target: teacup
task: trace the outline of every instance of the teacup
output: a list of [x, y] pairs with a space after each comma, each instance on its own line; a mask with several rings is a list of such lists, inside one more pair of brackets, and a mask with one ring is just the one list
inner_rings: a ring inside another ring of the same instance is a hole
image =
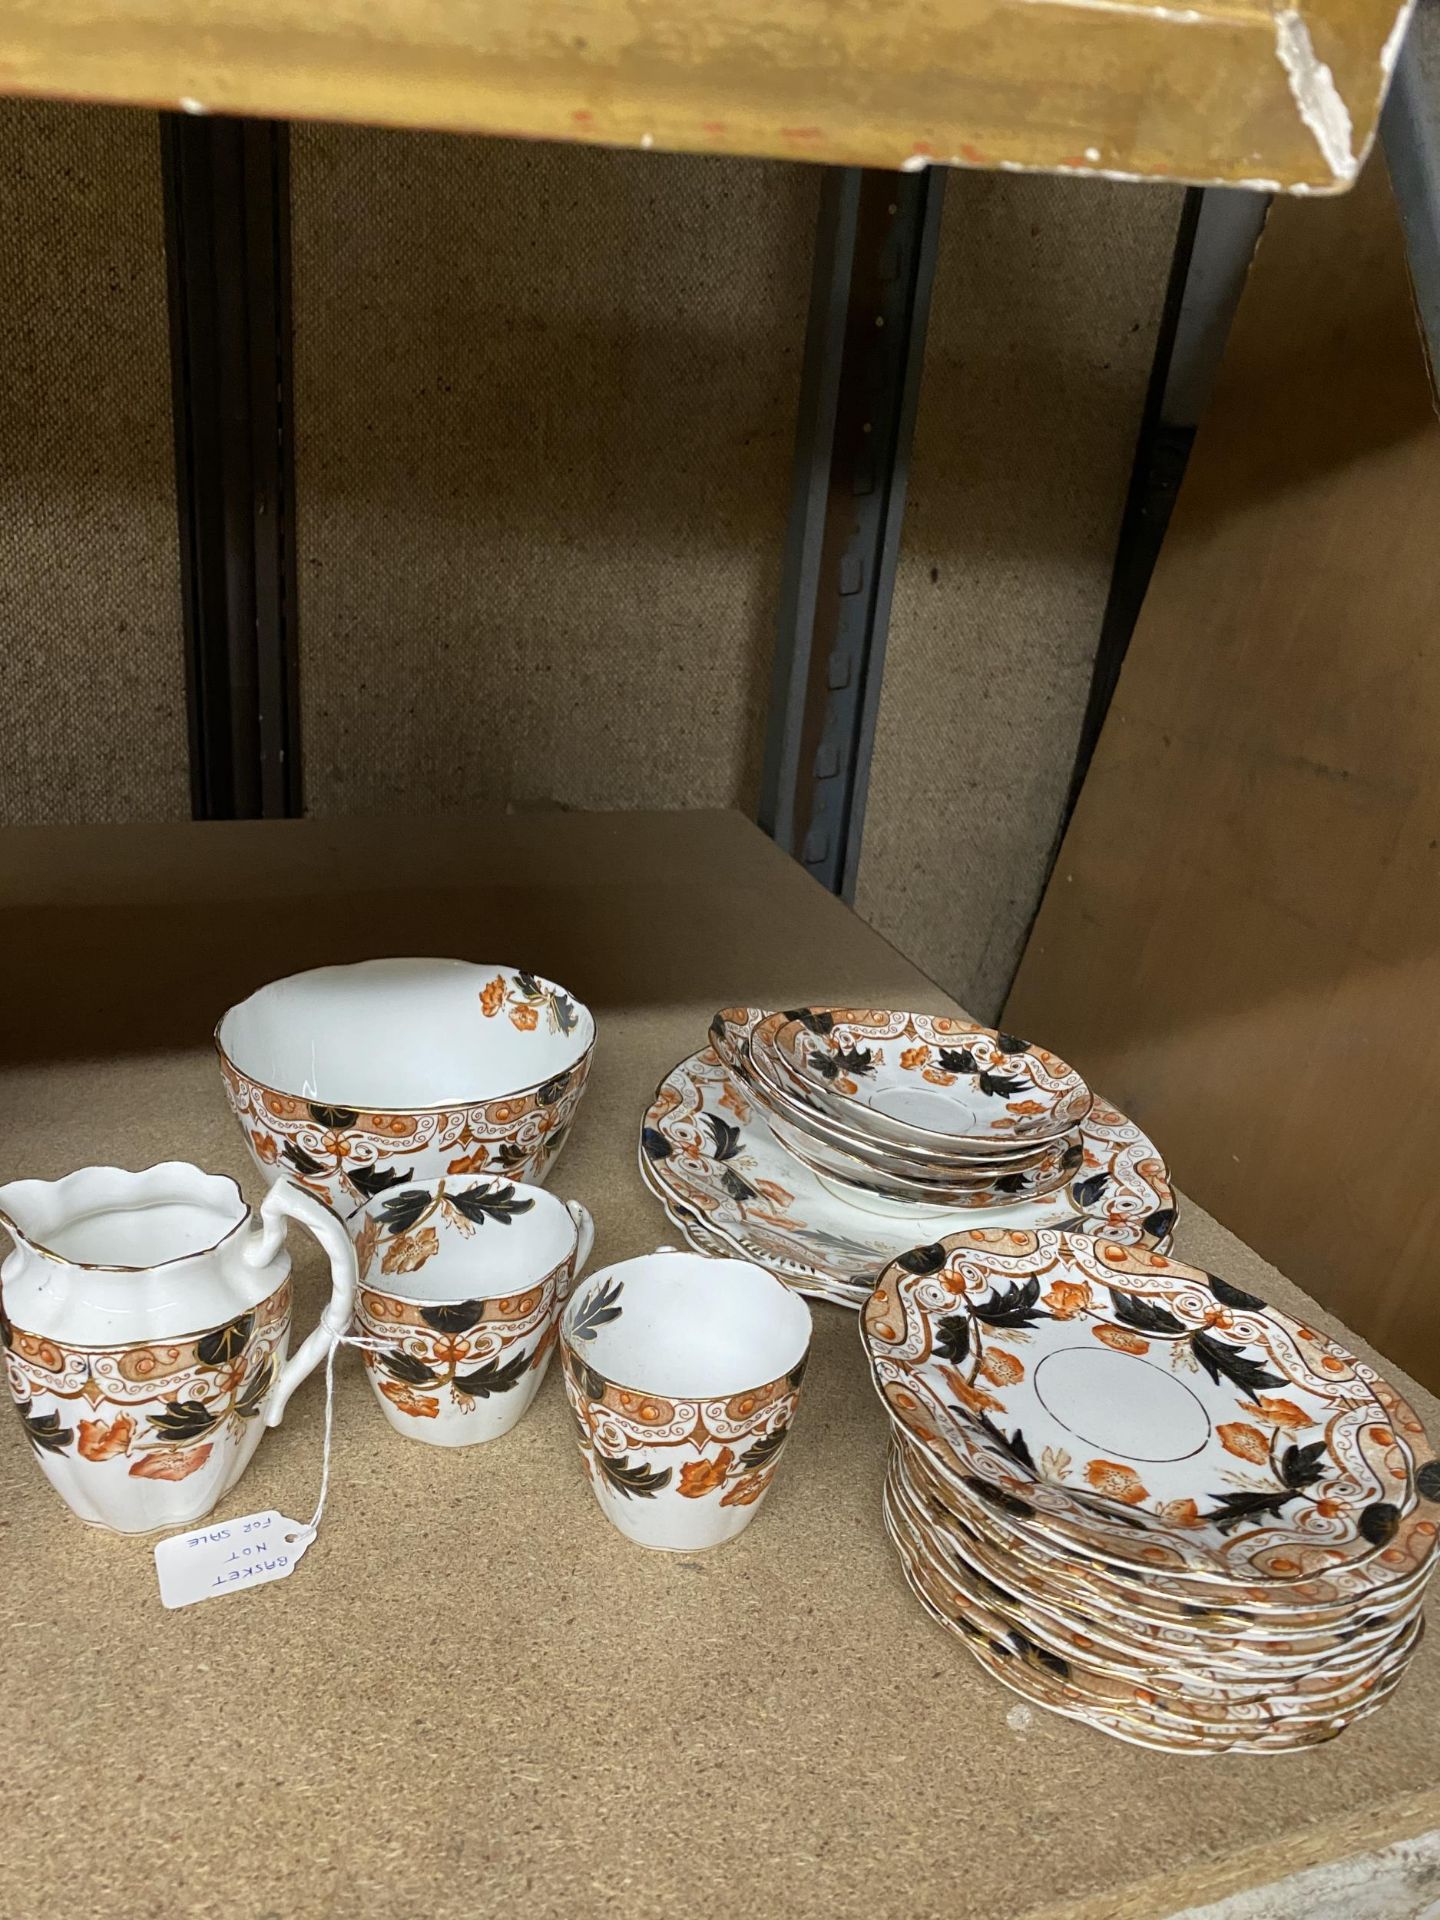
[[380, 1407], [396, 1432], [437, 1446], [460, 1447], [495, 1439], [515, 1426], [532, 1402], [548, 1367], [562, 1309], [593, 1245], [594, 1225], [586, 1209], [533, 1186], [491, 1179], [449, 1179], [425, 1185], [407, 1184], [374, 1197], [353, 1221], [359, 1272], [355, 1312], [368, 1376]]
[[766, 1271], [748, 1262], [663, 1250], [604, 1269], [575, 1291], [561, 1318], [562, 1367], [586, 1470], [602, 1512], [625, 1536], [647, 1547], [679, 1551], [709, 1548], [732, 1538], [748, 1524], [767, 1492], [793, 1421], [811, 1337], [811, 1315], [804, 1301]]
[[270, 1182], [286, 1174], [348, 1219], [367, 1201], [405, 1181], [457, 1174], [491, 1174], [543, 1184], [573, 1122], [588, 1076], [596, 1028], [591, 1013], [563, 988], [526, 970], [445, 959], [390, 958], [312, 970], [271, 982], [225, 1013], [214, 1034], [226, 1093], [260, 1173]]

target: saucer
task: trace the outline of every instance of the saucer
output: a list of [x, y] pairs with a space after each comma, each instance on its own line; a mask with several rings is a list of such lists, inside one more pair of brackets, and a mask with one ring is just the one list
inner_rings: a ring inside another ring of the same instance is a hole
[[968, 1143], [1010, 1146], [1062, 1136], [1083, 1121], [1092, 1103], [1091, 1091], [1073, 1068], [1045, 1049], [956, 1017], [854, 1008], [806, 1008], [791, 1014], [760, 1044], [812, 1101], [847, 1114], [856, 1126], [898, 1131], [904, 1139], [926, 1138], [954, 1149]]

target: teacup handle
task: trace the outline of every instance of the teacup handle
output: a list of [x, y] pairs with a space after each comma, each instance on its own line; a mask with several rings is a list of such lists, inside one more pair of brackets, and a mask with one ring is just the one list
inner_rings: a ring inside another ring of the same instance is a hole
[[570, 1282], [572, 1288], [578, 1281], [593, 1251], [595, 1228], [593, 1219], [589, 1212], [581, 1203], [567, 1200], [564, 1204], [577, 1229], [577, 1244], [571, 1269]]
[[279, 1425], [290, 1396], [350, 1328], [358, 1273], [354, 1248], [343, 1225], [327, 1207], [288, 1179], [281, 1179], [269, 1190], [259, 1210], [261, 1231], [243, 1250], [242, 1256], [249, 1265], [261, 1267], [274, 1258], [285, 1242], [287, 1219], [293, 1219], [314, 1235], [329, 1256], [333, 1290], [317, 1326], [283, 1365], [264, 1416], [267, 1428]]

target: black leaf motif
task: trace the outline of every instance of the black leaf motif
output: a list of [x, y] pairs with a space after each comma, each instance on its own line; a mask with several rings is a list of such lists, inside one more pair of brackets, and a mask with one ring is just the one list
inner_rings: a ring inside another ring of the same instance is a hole
[[426, 1305], [419, 1308], [420, 1318], [435, 1331], [447, 1335], [458, 1335], [466, 1332], [478, 1324], [483, 1316], [484, 1302], [480, 1299], [472, 1299], [460, 1302]]
[[1193, 1353], [1211, 1379], [1218, 1385], [1222, 1376], [1252, 1395], [1265, 1388], [1276, 1387], [1284, 1384], [1280, 1376], [1270, 1371], [1260, 1362], [1249, 1359], [1240, 1349], [1232, 1347], [1217, 1339], [1208, 1330], [1191, 1333], [1189, 1344]]
[[1186, 1327], [1170, 1310], [1152, 1300], [1111, 1287], [1110, 1296], [1117, 1319], [1123, 1324], [1139, 1332], [1155, 1335], [1180, 1336], [1186, 1332]]
[[570, 1356], [571, 1371], [576, 1385], [581, 1392], [592, 1401], [603, 1402], [609, 1385], [604, 1377], [576, 1356]]
[[516, 985], [521, 994], [528, 999], [536, 999], [542, 997], [542, 990], [537, 976], [527, 971], [517, 970], [515, 978]]
[[372, 1199], [390, 1188], [411, 1182], [414, 1176], [414, 1167], [402, 1171], [394, 1167], [382, 1168], [377, 1165], [346, 1167], [344, 1178], [366, 1200]]
[[944, 1266], [947, 1256], [945, 1247], [937, 1242], [910, 1249], [898, 1256], [897, 1263], [903, 1270], [916, 1275], [925, 1275], [936, 1271]]
[[378, 1354], [379, 1362], [382, 1368], [396, 1380], [405, 1384], [415, 1386], [436, 1384], [438, 1376], [436, 1370], [425, 1361], [409, 1353], [397, 1349]]
[[1177, 1216], [1177, 1211], [1173, 1206], [1155, 1209], [1142, 1220], [1141, 1224], [1144, 1231], [1158, 1241], [1168, 1236], [1173, 1230]]
[[653, 1498], [655, 1494], [669, 1484], [672, 1474], [671, 1468], [653, 1469], [646, 1467], [642, 1461], [631, 1464], [628, 1455], [615, 1460], [596, 1452], [595, 1457], [607, 1482], [619, 1492], [627, 1497]]
[[1024, 1079], [999, 1073], [993, 1070], [983, 1070], [979, 1076], [978, 1083], [980, 1091], [987, 1095], [1002, 1098], [1008, 1098], [1027, 1089], [1028, 1084]]
[[1014, 1518], [1031, 1519], [1035, 1511], [1028, 1503], [1004, 1490], [992, 1485], [978, 1476], [962, 1475], [963, 1483], [982, 1500]]
[[531, 1365], [532, 1355], [522, 1350], [503, 1362], [498, 1358], [480, 1367], [455, 1376], [453, 1384], [457, 1390], [472, 1397], [487, 1398], [492, 1394], [506, 1392], [517, 1386]]
[[721, 1172], [720, 1183], [725, 1192], [738, 1203], [743, 1204], [757, 1197], [757, 1190], [732, 1169], [726, 1168]]
[[433, 1203], [433, 1194], [427, 1189], [410, 1187], [403, 1192], [392, 1193], [383, 1201], [381, 1209], [381, 1222], [384, 1229], [394, 1236], [412, 1229]]
[[1023, 1055], [1031, 1049], [1029, 1042], [1003, 1032], [997, 1032], [996, 1038], [1001, 1052], [1006, 1056]]
[[862, 1077], [874, 1072], [874, 1058], [872, 1050], [867, 1047], [839, 1048], [833, 1056], [840, 1070], [851, 1076]]
[[941, 1317], [936, 1324], [935, 1350], [945, 1359], [957, 1365], [967, 1359], [970, 1349], [970, 1318], [965, 1312], [956, 1312]]
[[569, 1082], [569, 1075], [567, 1071], [555, 1076], [543, 1084], [537, 1091], [537, 1103], [541, 1106], [550, 1106], [556, 1104], [565, 1095]]
[[584, 1300], [580, 1302], [569, 1330], [572, 1338], [592, 1341], [599, 1327], [620, 1317], [622, 1309], [618, 1303], [623, 1289], [623, 1281], [612, 1279], [592, 1287]]
[[558, 990], [553, 995], [552, 1002], [556, 1023], [561, 1033], [568, 1036], [578, 1025], [578, 1012], [572, 998]]
[[358, 1111], [347, 1107], [309, 1102], [308, 1110], [315, 1122], [331, 1131], [342, 1132], [354, 1125], [358, 1117]]
[[219, 1415], [205, 1404], [196, 1399], [176, 1401], [165, 1406], [160, 1413], [147, 1416], [149, 1425], [167, 1440], [179, 1442], [195, 1440], [212, 1431], [218, 1423]]
[[808, 1064], [813, 1073], [827, 1082], [833, 1081], [838, 1078], [840, 1070], [837, 1057], [828, 1052], [814, 1052], [810, 1054]]
[[1440, 1503], [1440, 1460], [1431, 1460], [1424, 1463], [1417, 1471], [1416, 1482], [1420, 1494], [1428, 1501]]
[[659, 1161], [670, 1157], [672, 1150], [670, 1142], [654, 1127], [646, 1127], [642, 1130], [641, 1141], [642, 1150], [646, 1158], [652, 1161]]
[[512, 1184], [493, 1187], [479, 1186], [457, 1191], [445, 1190], [445, 1201], [470, 1222], [478, 1225], [490, 1221], [503, 1225], [533, 1209], [535, 1202], [532, 1197], [518, 1197]]
[[785, 1021], [798, 1023], [802, 1028], [818, 1037], [824, 1037], [830, 1033], [834, 1026], [833, 1014], [823, 1009], [802, 1008], [787, 1011], [782, 1017]]
[[938, 1054], [938, 1065], [943, 1072], [958, 1075], [973, 1075], [979, 1071], [978, 1060], [969, 1048], [951, 1049], [941, 1048]]
[[200, 1364], [208, 1368], [220, 1368], [238, 1359], [245, 1349], [254, 1327], [254, 1312], [246, 1312], [229, 1323], [202, 1336], [196, 1343], [196, 1357]]
[[1302, 1446], [1292, 1444], [1286, 1447], [1279, 1461], [1279, 1475], [1285, 1486], [1292, 1491], [1298, 1491], [1313, 1484], [1323, 1477], [1327, 1456], [1326, 1443], [1322, 1440]]
[[[1017, 1429], [1013, 1435], [1007, 1437], [986, 1413], [981, 1413], [978, 1417], [979, 1423], [1000, 1448], [1015, 1459], [1038, 1479], [1037, 1469], [1021, 1430]], [[965, 1411], [957, 1408], [957, 1412]]]
[[1386, 1545], [1393, 1539], [1400, 1525], [1401, 1515], [1399, 1510], [1394, 1504], [1387, 1502], [1374, 1502], [1367, 1506], [1359, 1516], [1358, 1527], [1361, 1536], [1372, 1545], [1379, 1547]]
[[32, 1401], [28, 1399], [16, 1404], [26, 1435], [38, 1452], [43, 1451], [60, 1452], [68, 1448], [74, 1440], [74, 1429], [61, 1426], [59, 1411], [54, 1411], [44, 1414], [31, 1413]]
[[1213, 1274], [1207, 1274], [1206, 1278], [1211, 1292], [1219, 1303], [1235, 1310], [1255, 1311], [1264, 1309], [1266, 1303], [1258, 1297], [1239, 1288]]
[[994, 1290], [989, 1299], [982, 1302], [970, 1301], [969, 1308], [974, 1316], [988, 1325], [996, 1327], [1025, 1328], [1051, 1316], [1038, 1305], [1040, 1283], [1039, 1276], [1032, 1276], [1028, 1281], [1014, 1284], [1002, 1291]]
[[1064, 1151], [1060, 1165], [1060, 1170], [1067, 1175], [1071, 1173], [1084, 1162], [1084, 1143], [1075, 1139]]
[[740, 1149], [739, 1127], [712, 1113], [706, 1113], [701, 1116], [703, 1126], [710, 1138], [710, 1158], [722, 1162], [736, 1156]]
[[994, 1182], [996, 1193], [1017, 1194], [1025, 1192], [1031, 1177], [1028, 1173], [1014, 1173], [1001, 1176]]
[[1077, 1205], [1086, 1208], [1094, 1207], [1104, 1195], [1110, 1183], [1110, 1174], [1103, 1170], [1073, 1183], [1071, 1190], [1072, 1196]]
[[[495, 1163], [503, 1171], [524, 1165], [527, 1158], [527, 1150], [511, 1141], [502, 1143], [491, 1155]], [[547, 1152], [551, 1158], [557, 1153], [566, 1136], [568, 1126], [563, 1128], [558, 1128], [550, 1133]]]
[[770, 1464], [776, 1459], [789, 1436], [788, 1424], [781, 1424], [757, 1441], [739, 1458], [738, 1466], [746, 1471], [753, 1471]]
[[261, 1412], [278, 1370], [277, 1356], [272, 1352], [267, 1354], [263, 1362], [251, 1375], [234, 1407], [235, 1413], [245, 1420], [253, 1418]]
[[325, 1170], [322, 1162], [307, 1152], [294, 1141], [287, 1139], [282, 1143], [281, 1154], [300, 1174], [317, 1175]]
[[1219, 1497], [1215, 1506], [1206, 1517], [1214, 1522], [1222, 1533], [1228, 1532], [1243, 1521], [1264, 1516], [1278, 1517], [1287, 1503], [1296, 1496], [1285, 1488], [1272, 1493], [1258, 1492], [1235, 1492]]

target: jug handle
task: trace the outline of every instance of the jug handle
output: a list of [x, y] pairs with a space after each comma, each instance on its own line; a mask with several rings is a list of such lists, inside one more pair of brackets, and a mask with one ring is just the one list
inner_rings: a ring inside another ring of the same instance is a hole
[[577, 1242], [570, 1273], [570, 1287], [572, 1291], [579, 1280], [593, 1250], [595, 1235], [594, 1221], [590, 1213], [580, 1202], [565, 1200], [564, 1205], [577, 1229]]
[[258, 1267], [270, 1262], [284, 1245], [287, 1219], [293, 1219], [314, 1235], [330, 1258], [332, 1293], [318, 1324], [282, 1367], [264, 1416], [267, 1428], [279, 1425], [290, 1396], [350, 1328], [358, 1272], [354, 1248], [341, 1222], [327, 1207], [289, 1180], [281, 1179], [268, 1191], [259, 1211], [261, 1231], [241, 1252], [247, 1264]]

